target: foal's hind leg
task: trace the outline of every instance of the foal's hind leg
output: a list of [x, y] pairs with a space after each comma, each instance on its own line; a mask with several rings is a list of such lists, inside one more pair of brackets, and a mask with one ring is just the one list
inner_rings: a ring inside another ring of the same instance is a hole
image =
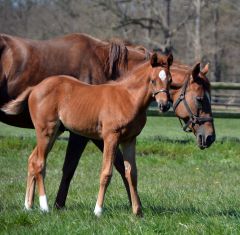
[[104, 201], [105, 193], [110, 182], [112, 175], [113, 162], [114, 160], [115, 155], [118, 142], [118, 137], [114, 135], [110, 135], [106, 138], [104, 138], [104, 150], [103, 155], [102, 168], [100, 178], [100, 186], [97, 200], [94, 212], [97, 217], [101, 216]]
[[137, 215], [141, 215], [142, 213], [141, 204], [139, 196], [137, 190], [137, 169], [135, 155], [135, 151], [136, 139], [134, 138], [135, 139], [128, 143], [121, 144], [123, 152], [124, 163], [125, 167], [125, 175], [129, 184], [132, 202], [132, 207], [133, 213]]
[[[34, 196], [35, 190], [36, 180], [34, 176], [34, 175], [29, 174], [30, 170], [31, 169], [28, 169], [27, 186], [25, 198], [25, 209], [28, 210], [32, 208], [34, 200]], [[29, 159], [35, 158], [37, 154], [37, 147], [35, 147], [31, 155], [30, 156], [28, 161], [32, 161]]]
[[51, 125], [44, 128], [37, 128], [36, 126], [37, 145], [33, 152], [29, 158], [28, 165], [28, 172], [27, 187], [25, 203], [26, 208], [28, 208], [32, 206], [32, 199], [34, 194], [34, 190], [33, 183], [31, 182], [36, 182], [38, 187], [39, 196], [40, 208], [43, 211], [48, 211], [48, 206], [47, 201], [44, 184], [45, 168], [45, 163], [47, 156], [48, 153], [53, 145], [54, 142], [57, 137], [60, 133], [58, 131], [58, 125]]

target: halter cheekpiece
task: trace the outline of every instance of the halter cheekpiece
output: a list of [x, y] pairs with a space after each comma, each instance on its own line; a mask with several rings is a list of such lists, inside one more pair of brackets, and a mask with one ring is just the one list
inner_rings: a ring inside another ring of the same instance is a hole
[[190, 75], [189, 73], [185, 76], [188, 76], [188, 80], [187, 78], [181, 90], [181, 93], [179, 97], [175, 103], [173, 105], [173, 111], [175, 112], [178, 105], [179, 105], [182, 101], [189, 115], [189, 119], [187, 123], [184, 125], [183, 125], [181, 120], [179, 117], [180, 124], [181, 122], [182, 127], [185, 132], [191, 132], [191, 130], [189, 127], [192, 123], [193, 125], [197, 124], [201, 124], [209, 121], [213, 121], [213, 118], [211, 117], [201, 117], [198, 115], [193, 114], [193, 113], [190, 108], [187, 102], [185, 97], [188, 84], [189, 84], [190, 79]]

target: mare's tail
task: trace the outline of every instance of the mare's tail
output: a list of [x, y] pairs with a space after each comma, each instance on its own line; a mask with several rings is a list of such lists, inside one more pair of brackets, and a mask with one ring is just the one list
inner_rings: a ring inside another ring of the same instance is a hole
[[5, 112], [7, 114], [12, 115], [16, 115], [21, 113], [25, 110], [25, 106], [26, 108], [28, 102], [28, 98], [30, 94], [33, 89], [33, 87], [29, 87], [14, 100], [12, 100], [5, 104], [1, 109], [1, 111]]

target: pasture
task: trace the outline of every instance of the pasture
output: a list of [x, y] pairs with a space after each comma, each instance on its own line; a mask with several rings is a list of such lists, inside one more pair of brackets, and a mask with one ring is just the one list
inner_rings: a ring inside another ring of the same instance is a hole
[[[106, 195], [104, 213], [101, 218], [96, 218], [93, 213], [99, 186], [99, 176], [101, 161], [101, 154], [94, 145], [89, 144], [81, 160], [71, 185], [65, 210], [57, 211], [52, 207], [60, 181], [62, 166], [67, 143], [64, 138], [58, 140], [49, 156], [47, 164], [46, 189], [50, 207], [50, 213], [46, 214], [40, 212], [38, 208], [38, 197], [35, 198], [35, 209], [29, 212], [23, 210], [26, 183], [27, 163], [28, 156], [31, 152], [35, 144], [35, 135], [33, 130], [17, 129], [0, 123], [0, 234], [240, 234], [240, 228], [240, 131], [240, 119], [215, 119], [217, 140], [210, 148], [203, 151], [197, 148], [193, 135], [182, 132], [177, 118], [155, 117], [148, 117], [148, 122], [138, 139], [137, 145], [138, 187], [143, 206], [144, 218], [137, 218], [132, 214], [120, 176], [114, 171], [112, 180]], [[66, 132], [63, 137], [68, 137]]]

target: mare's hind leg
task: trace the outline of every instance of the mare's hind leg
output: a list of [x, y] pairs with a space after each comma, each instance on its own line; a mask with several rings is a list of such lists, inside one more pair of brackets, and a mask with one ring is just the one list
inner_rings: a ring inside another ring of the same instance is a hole
[[137, 189], [137, 169], [135, 155], [135, 151], [136, 139], [135, 137], [132, 141], [127, 143], [121, 144], [122, 148], [124, 161], [125, 169], [125, 175], [127, 180], [129, 184], [132, 202], [132, 209], [134, 214], [137, 215], [141, 215], [142, 213], [141, 204]]
[[102, 213], [102, 210], [104, 201], [105, 193], [110, 182], [112, 175], [112, 171], [113, 163], [116, 152], [118, 141], [118, 137], [115, 135], [110, 135], [106, 138], [104, 138], [104, 147], [103, 156], [102, 167], [100, 177], [100, 186], [97, 200], [94, 212], [95, 215], [99, 217]]
[[65, 205], [70, 183], [75, 171], [82, 154], [89, 140], [88, 138], [78, 135], [75, 134], [70, 132], [70, 134], [67, 149], [64, 163], [62, 171], [63, 173], [61, 181], [57, 195], [55, 202], [55, 206], [58, 210], [59, 209], [63, 208]]
[[[131, 206], [131, 198], [129, 186], [128, 182], [125, 176], [125, 169], [124, 164], [123, 155], [119, 148], [117, 148], [116, 155], [116, 156], [114, 160], [114, 165], [116, 169], [120, 174], [122, 178], [123, 182], [127, 192], [128, 198]], [[92, 139], [93, 143], [103, 152], [104, 146], [103, 141], [97, 140]]]

